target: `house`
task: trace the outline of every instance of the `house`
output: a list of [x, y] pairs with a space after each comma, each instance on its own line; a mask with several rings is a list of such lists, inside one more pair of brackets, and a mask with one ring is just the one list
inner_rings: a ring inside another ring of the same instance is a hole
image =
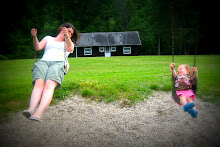
[[76, 46], [76, 57], [86, 57], [103, 56], [107, 57], [114, 56], [137, 56], [138, 54], [138, 48], [141, 44], [140, 36], [139, 35], [138, 31], [132, 31], [128, 32], [105, 32], [85, 33], [81, 33], [81, 38]]

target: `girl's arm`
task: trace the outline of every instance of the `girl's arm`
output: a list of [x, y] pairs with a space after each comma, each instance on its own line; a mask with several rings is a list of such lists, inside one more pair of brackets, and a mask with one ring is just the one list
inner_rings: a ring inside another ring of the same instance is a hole
[[37, 29], [32, 28], [34, 29], [31, 30], [31, 34], [33, 37], [33, 43], [36, 51], [42, 50], [46, 45], [47, 42], [44, 38], [40, 43], [37, 37]]
[[[175, 66], [175, 63], [172, 63], [170, 64], [171, 72], [175, 79], [177, 75], [174, 67]], [[174, 75], [173, 75], [174, 74]]]

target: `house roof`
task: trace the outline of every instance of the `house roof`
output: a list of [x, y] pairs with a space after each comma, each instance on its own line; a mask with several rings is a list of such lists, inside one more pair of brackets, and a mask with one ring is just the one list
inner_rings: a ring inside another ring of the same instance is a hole
[[141, 41], [140, 39], [139, 32], [137, 31], [132, 31], [128, 32], [103, 32], [85, 33], [81, 33], [81, 37], [79, 41], [76, 43], [78, 43], [77, 47], [83, 47], [100, 46], [111, 46], [128, 45], [141, 45]]

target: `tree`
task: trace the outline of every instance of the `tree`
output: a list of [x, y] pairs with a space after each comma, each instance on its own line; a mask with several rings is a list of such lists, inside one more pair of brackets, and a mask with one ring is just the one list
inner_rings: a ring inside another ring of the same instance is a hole
[[[10, 58], [33, 58], [33, 50], [32, 39], [30, 33], [31, 28], [34, 27], [38, 29], [38, 37], [40, 41], [46, 35], [56, 36], [57, 29], [64, 21], [72, 23], [79, 31], [83, 33], [87, 32], [138, 31], [143, 45], [140, 47], [139, 54], [147, 55], [150, 54], [158, 54], [158, 41], [160, 41], [160, 54], [171, 54], [171, 41], [170, 18], [170, 1], [166, 0], [86, 0], [26, 0], [24, 1], [17, 1], [10, 4], [14, 8], [7, 16], [3, 14], [3, 20], [10, 18], [3, 27], [6, 32], [2, 32], [4, 36], [0, 54], [5, 55]], [[199, 46], [200, 48], [204, 48], [204, 51], [199, 50], [200, 53], [219, 52], [215, 41], [204, 35], [213, 36], [211, 35], [217, 36], [215, 29], [217, 26], [214, 21], [215, 8], [210, 12], [205, 9], [201, 9], [201, 2], [186, 0], [173, 0], [174, 4], [174, 24], [175, 46], [175, 54], [193, 54], [195, 46], [196, 33], [198, 21], [199, 11], [202, 10], [200, 24], [202, 31], [200, 31], [203, 42], [199, 42], [204, 46]], [[207, 47], [213, 46], [213, 49], [207, 50]], [[41, 58], [43, 51], [37, 56]], [[25, 7], [17, 7], [17, 5], [22, 5]], [[215, 4], [209, 4], [209, 6], [213, 6]], [[207, 17], [209, 21], [206, 21]]]

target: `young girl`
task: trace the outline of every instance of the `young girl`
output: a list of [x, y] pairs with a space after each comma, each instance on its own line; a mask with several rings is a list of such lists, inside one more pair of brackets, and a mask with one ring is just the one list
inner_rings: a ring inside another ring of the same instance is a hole
[[[171, 63], [170, 66], [172, 74], [174, 73], [174, 75], [173, 75], [176, 80], [175, 81], [175, 85], [176, 93], [180, 100], [181, 105], [183, 105], [183, 109], [184, 111], [189, 113], [194, 118], [196, 118], [198, 114], [196, 110], [195, 105], [193, 102], [193, 101], [196, 97], [197, 96], [193, 93], [192, 86], [192, 80], [193, 78], [197, 78], [198, 74], [197, 68], [195, 67], [194, 67], [191, 69], [189, 65], [185, 64], [180, 65], [178, 68], [178, 72], [176, 74], [175, 68], [174, 70], [175, 63]], [[194, 71], [194, 76], [193, 74]]]

